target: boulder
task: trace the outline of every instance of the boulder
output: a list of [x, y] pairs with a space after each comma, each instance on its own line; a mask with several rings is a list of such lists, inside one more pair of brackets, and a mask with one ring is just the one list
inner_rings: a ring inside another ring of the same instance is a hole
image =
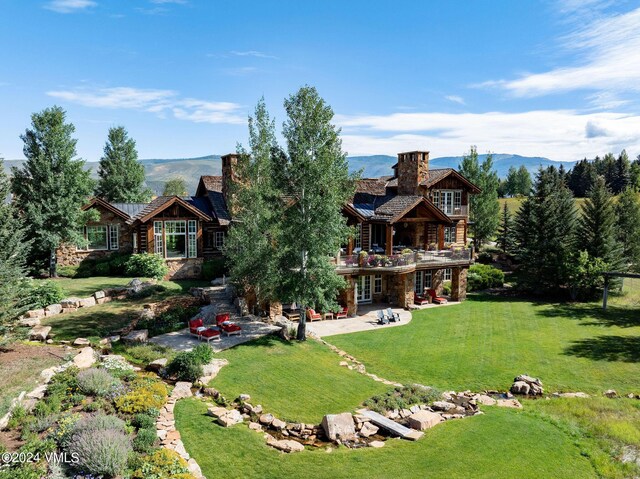
[[246, 402], [250, 401], [251, 397], [249, 394], [240, 394], [238, 398], [239, 401]]
[[435, 401], [431, 406], [433, 410], [440, 411], [448, 411], [452, 409], [456, 408], [456, 405], [452, 403], [445, 401]]
[[56, 373], [56, 369], [55, 367], [51, 367], [42, 371], [40, 375], [41, 379], [43, 380], [45, 384], [51, 381], [51, 380]]
[[147, 342], [148, 338], [148, 329], [143, 329], [141, 330], [136, 330], [132, 331], [123, 338], [122, 337], [123, 341], [133, 343], [143, 343]]
[[411, 415], [408, 419], [408, 423], [409, 427], [416, 430], [421, 431], [428, 429], [438, 424], [444, 420], [441, 415], [436, 413], [424, 410], [418, 412]]
[[76, 346], [86, 346], [90, 345], [90, 341], [88, 339], [84, 338], [77, 338], [73, 341], [73, 345]]
[[587, 394], [582, 392], [569, 392], [567, 393], [561, 393], [557, 394], [557, 397], [568, 398], [587, 398], [591, 397]]
[[135, 278], [128, 283], [128, 288], [133, 289], [134, 292], [138, 292], [141, 288], [143, 283], [140, 279], [136, 278]]
[[218, 392], [215, 388], [209, 387], [207, 387], [203, 389], [202, 392], [205, 396], [207, 396], [211, 397], [215, 399], [218, 398], [219, 394], [219, 390]]
[[179, 399], [193, 396], [191, 389], [193, 383], [187, 382], [180, 382], [180, 381], [176, 383], [171, 395], [172, 398]]
[[91, 307], [96, 305], [96, 299], [92, 296], [90, 297], [84, 298], [80, 300], [80, 302], [79, 306], [82, 307]]
[[370, 447], [376, 448], [380, 448], [384, 447], [385, 443], [382, 441], [372, 441], [367, 445]]
[[39, 318], [30, 318], [26, 317], [21, 319], [18, 322], [19, 326], [32, 328], [41, 324], [41, 322]]
[[29, 333], [29, 339], [33, 341], [40, 341], [45, 342], [52, 328], [50, 326], [46, 326], [38, 325], [33, 328]]
[[43, 309], [38, 309], [36, 310], [30, 310], [25, 313], [26, 318], [39, 319], [45, 317], [45, 310]]
[[97, 299], [96, 298], [96, 303], [100, 305], [103, 304], [110, 302], [112, 301], [111, 297], [107, 296], [105, 296], [105, 297]]
[[96, 356], [94, 350], [90, 347], [86, 347], [81, 349], [79, 353], [74, 357], [73, 361], [74, 365], [80, 369], [85, 369], [91, 367], [96, 361]]
[[340, 414], [331, 414], [323, 416], [322, 426], [327, 437], [332, 440], [343, 439], [352, 439], [356, 436], [355, 424], [351, 413], [342, 413]]
[[248, 424], [249, 429], [257, 431], [262, 431], [262, 427], [259, 423], [253, 422], [249, 422], [249, 426]]
[[243, 422], [243, 417], [241, 413], [236, 409], [232, 409], [217, 418], [217, 422], [224, 427], [229, 427], [239, 423]]
[[522, 409], [522, 404], [516, 399], [499, 399], [496, 404], [497, 406], [502, 407], [513, 408]]
[[71, 297], [67, 298], [60, 301], [62, 308], [76, 308], [80, 307], [81, 298]]
[[264, 425], [269, 425], [274, 421], [274, 417], [272, 414], [268, 413], [266, 414], [264, 414], [259, 417], [259, 422]]
[[610, 398], [614, 398], [618, 396], [617, 392], [618, 391], [611, 389], [604, 392], [604, 396]]
[[528, 395], [530, 391], [530, 386], [527, 382], [523, 381], [517, 381], [515, 382], [514, 382], [510, 389], [510, 390], [513, 394], [517, 394]]
[[45, 315], [48, 316], [53, 316], [62, 313], [62, 308], [61, 304], [54, 304], [47, 306], [45, 309]]
[[282, 430], [286, 428], [286, 422], [283, 421], [277, 418], [274, 418], [270, 425], [273, 428], [278, 430]]
[[304, 446], [300, 443], [296, 441], [292, 440], [275, 440], [277, 441], [272, 441], [270, 445], [275, 448], [286, 453], [296, 452], [300, 452], [304, 450]]
[[483, 405], [491, 406], [496, 404], [496, 399], [495, 399], [490, 396], [484, 394], [480, 394], [475, 397], [477, 403]]
[[146, 367], [147, 370], [155, 372], [159, 372], [162, 368], [166, 367], [167, 363], [168, 362], [166, 358], [160, 358], [149, 363]]
[[47, 389], [47, 385], [40, 385], [26, 395], [27, 398], [34, 399], [38, 400], [43, 398]]
[[101, 290], [99, 291], [94, 292], [93, 296], [96, 300], [102, 299], [106, 297], [106, 295], [104, 291]]
[[375, 434], [379, 431], [379, 428], [369, 422], [364, 422], [359, 432], [360, 436], [367, 438]]
[[210, 378], [208, 382], [216, 376], [223, 367], [229, 364], [227, 359], [213, 359], [210, 363], [203, 365], [203, 376]]
[[207, 411], [207, 415], [217, 418], [221, 416], [226, 414], [229, 410], [223, 407], [219, 406], [212, 406], [214, 407], [209, 407]]

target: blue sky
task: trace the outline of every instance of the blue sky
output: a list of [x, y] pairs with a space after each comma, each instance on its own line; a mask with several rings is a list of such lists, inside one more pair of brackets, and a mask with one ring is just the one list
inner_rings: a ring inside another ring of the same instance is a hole
[[124, 125], [137, 142], [140, 158], [192, 157], [233, 151], [237, 142], [246, 142], [246, 119], [263, 94], [279, 126], [284, 119], [282, 100], [305, 84], [315, 85], [336, 113], [335, 122], [343, 128], [343, 148], [351, 155], [392, 153], [425, 148], [435, 157], [463, 154], [473, 143], [479, 150], [573, 160], [626, 148], [633, 157], [640, 154], [640, 1], [578, 0], [536, 1], [407, 1], [347, 0], [301, 1], [110, 0], [0, 0], [0, 155], [8, 159], [22, 158], [21, 134], [29, 124], [31, 113], [55, 104], [63, 106], [77, 129], [78, 155], [89, 161], [99, 160], [109, 126]]

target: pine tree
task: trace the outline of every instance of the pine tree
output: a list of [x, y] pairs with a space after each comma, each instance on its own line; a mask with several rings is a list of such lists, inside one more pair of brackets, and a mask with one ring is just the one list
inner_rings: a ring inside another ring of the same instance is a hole
[[166, 181], [164, 187], [163, 192], [163, 196], [187, 196], [187, 187], [184, 178], [180, 177], [174, 177]]
[[284, 102], [287, 119], [283, 126], [283, 133], [287, 146], [275, 159], [276, 180], [280, 193], [292, 203], [284, 209], [279, 237], [280, 257], [280, 275], [274, 279], [279, 288], [279, 296], [286, 302], [297, 302], [303, 309], [298, 328], [297, 338], [303, 341], [306, 337], [306, 316], [303, 308], [315, 306], [325, 311], [337, 307], [336, 298], [338, 291], [346, 285], [344, 279], [337, 274], [330, 260], [349, 236], [350, 230], [341, 212], [346, 201], [351, 198], [355, 190], [355, 176], [349, 174], [346, 154], [342, 151], [339, 130], [331, 123], [334, 113], [313, 87], [305, 86]]
[[497, 229], [499, 221], [498, 185], [499, 181], [497, 174], [493, 168], [493, 159], [490, 153], [483, 162], [479, 163], [476, 146], [472, 146], [469, 153], [464, 156], [459, 168], [461, 174], [475, 184], [481, 189], [481, 193], [470, 196], [470, 220], [473, 224], [474, 242], [477, 250], [486, 241], [494, 235]]
[[635, 191], [640, 191], [640, 154], [631, 164], [630, 169], [630, 179], [629, 186]]
[[600, 258], [613, 270], [618, 270], [622, 264], [622, 252], [617, 239], [616, 222], [616, 216], [611, 193], [605, 182], [605, 177], [598, 176], [583, 206], [583, 211], [579, 222], [578, 235], [580, 239], [580, 250], [587, 251], [591, 258]]
[[24, 143], [23, 151], [27, 160], [21, 168], [13, 168], [12, 191], [15, 196], [16, 205], [23, 215], [28, 232], [28, 237], [33, 240], [29, 264], [35, 265], [48, 257], [49, 276], [56, 277], [56, 259], [55, 252], [62, 242], [80, 243], [84, 240], [79, 233], [79, 229], [87, 219], [88, 214], [81, 211], [81, 207], [92, 193], [94, 184], [83, 160], [76, 160], [76, 140], [72, 138], [75, 128], [72, 123], [65, 123], [66, 113], [62, 108], [55, 106], [32, 115], [32, 127], [20, 136]]
[[631, 173], [630, 168], [630, 162], [627, 154], [625, 150], [622, 150], [616, 161], [615, 176], [612, 187], [612, 191], [615, 195], [619, 194], [629, 186], [630, 182], [630, 177]]
[[615, 206], [617, 222], [616, 223], [617, 239], [621, 246], [623, 259], [629, 265], [631, 270], [636, 272], [640, 271], [640, 201], [636, 192], [630, 188], [626, 188], [620, 195]]
[[514, 228], [514, 220], [505, 201], [501, 216], [500, 225], [498, 229], [497, 243], [503, 253], [512, 253], [515, 245]]
[[126, 129], [122, 126], [109, 128], [107, 141], [104, 148], [104, 156], [100, 159], [98, 172], [99, 178], [96, 190], [96, 195], [110, 202], [133, 203], [145, 203], [151, 199], [151, 190], [144, 187], [145, 179], [144, 166], [137, 161], [138, 156], [135, 141], [129, 137]]
[[5, 200], [9, 197], [10, 183], [4, 169], [3, 159], [0, 157], [0, 336], [6, 335], [6, 326], [26, 309], [26, 296], [22, 281], [26, 275], [25, 268], [27, 256], [31, 242], [27, 240], [24, 226], [13, 205]]
[[246, 290], [253, 289], [260, 303], [276, 299], [275, 295], [278, 259], [281, 250], [278, 246], [279, 223], [284, 205], [274, 185], [273, 160], [273, 152], [277, 145], [274, 121], [270, 119], [264, 100], [262, 98], [256, 107], [254, 116], [249, 118], [249, 152], [238, 146], [239, 156], [236, 171], [238, 181], [231, 185], [232, 190], [230, 207], [234, 212], [234, 220], [225, 239], [225, 253], [233, 281]]
[[606, 187], [610, 189], [610, 190], [614, 190], [617, 179], [617, 169], [615, 156], [611, 153], [607, 153], [603, 158], [601, 163], [598, 169], [598, 174], [603, 176], [605, 180]]

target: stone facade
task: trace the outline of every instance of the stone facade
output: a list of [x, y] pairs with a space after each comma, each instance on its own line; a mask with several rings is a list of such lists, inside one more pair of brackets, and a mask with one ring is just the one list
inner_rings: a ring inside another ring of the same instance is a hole
[[398, 154], [397, 174], [398, 178], [398, 195], [416, 195], [420, 194], [420, 183], [427, 178], [429, 166], [429, 152], [410, 152]]
[[466, 299], [467, 287], [467, 279], [468, 269], [464, 268], [453, 268], [452, 271], [451, 292], [451, 296], [452, 300], [457, 301], [462, 301]]
[[122, 217], [111, 212], [99, 206], [94, 206], [100, 212], [100, 219], [95, 222], [89, 222], [88, 226], [105, 225], [116, 225], [119, 227], [118, 244], [118, 250], [98, 250], [92, 251], [78, 250], [75, 244], [64, 243], [56, 251], [58, 266], [76, 266], [86, 259], [92, 260], [102, 258], [113, 253], [131, 253], [133, 249], [132, 240], [132, 230]]
[[203, 258], [190, 258], [186, 259], [173, 259], [166, 261], [169, 271], [165, 278], [174, 280], [179, 279], [187, 279], [198, 278], [201, 276], [202, 270]]

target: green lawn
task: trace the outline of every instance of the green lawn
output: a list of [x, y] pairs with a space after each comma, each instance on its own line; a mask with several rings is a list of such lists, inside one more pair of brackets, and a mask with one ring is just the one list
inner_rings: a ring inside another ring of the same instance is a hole
[[[514, 214], [517, 212], [525, 198], [523, 197], [515, 197], [511, 198], [498, 198], [501, 212], [505, 203], [506, 203], [511, 213]], [[581, 208], [585, 201], [585, 198], [575, 198], [574, 201], [578, 212], [580, 212]]]
[[61, 278], [42, 280], [45, 281], [53, 281], [61, 286], [68, 297], [87, 297], [102, 289], [125, 286], [134, 278], [124, 277], [91, 277], [87, 278]]
[[548, 391], [565, 390], [598, 393], [610, 388], [623, 392], [639, 392], [638, 379], [640, 372], [640, 315], [637, 309], [620, 305], [632, 296], [621, 298], [613, 298], [609, 310], [603, 313], [598, 303], [584, 305], [550, 304], [473, 294], [464, 304], [423, 310], [414, 313], [411, 324], [400, 327], [326, 338], [364, 362], [368, 370], [385, 378], [405, 383], [416, 382], [444, 389], [507, 389], [517, 374], [526, 373], [541, 378]]
[[[245, 424], [226, 429], [216, 425], [206, 414], [206, 405], [198, 400], [191, 399], [178, 402], [175, 410], [177, 427], [180, 431], [187, 450], [198, 462], [207, 477], [242, 478], [292, 478], [296, 477], [344, 479], [459, 478], [593, 478], [597, 477], [588, 459], [583, 456], [571, 437], [552, 424], [525, 413], [491, 408], [485, 415], [442, 424], [431, 430], [417, 443], [397, 439], [389, 440], [383, 449], [370, 448], [355, 450], [340, 448], [328, 453], [323, 449], [285, 455], [266, 446], [262, 434], [250, 431]], [[309, 363], [308, 372], [313, 373], [313, 365]]]
[[301, 343], [294, 342], [286, 343], [273, 337], [266, 337], [257, 341], [237, 346], [218, 355], [229, 360], [230, 364], [222, 369], [211, 385], [221, 391], [228, 399], [232, 399], [243, 393], [250, 394], [252, 404], [262, 404], [266, 411], [271, 412], [282, 418], [295, 422], [312, 422], [319, 423], [324, 414], [351, 411], [358, 407], [364, 400], [376, 394], [386, 391], [390, 388], [376, 382], [365, 376], [339, 365], [341, 358], [326, 347], [315, 341], [311, 340]]
[[[194, 286], [202, 286], [209, 283], [196, 280], [183, 280], [179, 281], [162, 281], [158, 283], [165, 287], [165, 291], [157, 292], [146, 298], [115, 301], [88, 308], [82, 308], [75, 312], [55, 316], [43, 319], [41, 323], [52, 327], [52, 336], [58, 340], [72, 340], [78, 337], [102, 337], [127, 325], [134, 316], [142, 309], [144, 304], [159, 301], [178, 294], [187, 294], [190, 288]], [[74, 291], [73, 295], [86, 296], [91, 292], [108, 287], [117, 286], [119, 281], [121, 285], [129, 282], [132, 278], [107, 278], [95, 278], [62, 280], [66, 291]]]

